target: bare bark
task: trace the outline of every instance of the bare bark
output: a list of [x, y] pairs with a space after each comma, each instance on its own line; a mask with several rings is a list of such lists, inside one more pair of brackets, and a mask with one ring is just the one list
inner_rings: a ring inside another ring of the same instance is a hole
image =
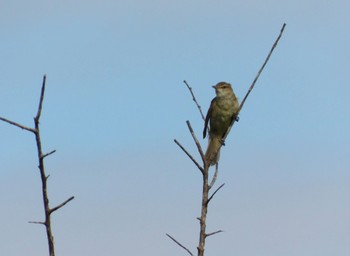
[[42, 186], [42, 197], [44, 206], [45, 216], [45, 221], [32, 221], [29, 223], [40, 224], [45, 225], [47, 237], [49, 250], [49, 256], [55, 256], [54, 239], [51, 224], [51, 214], [65, 205], [70, 201], [74, 199], [73, 196], [57, 206], [50, 209], [47, 185], [47, 181], [50, 176], [45, 174], [44, 158], [56, 152], [56, 149], [50, 152], [45, 154], [43, 154], [40, 133], [40, 120], [45, 92], [46, 76], [44, 76], [43, 79], [40, 97], [37, 113], [34, 119], [34, 128], [30, 128], [25, 126], [9, 120], [5, 118], [0, 117], [0, 121], [1, 120], [17, 127], [34, 133], [37, 147], [37, 152], [38, 156], [39, 166], [38, 166], [40, 174]]

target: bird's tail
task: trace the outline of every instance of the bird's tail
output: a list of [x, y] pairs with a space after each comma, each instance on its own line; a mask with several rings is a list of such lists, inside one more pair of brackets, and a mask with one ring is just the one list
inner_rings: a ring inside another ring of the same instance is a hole
[[214, 165], [218, 163], [220, 155], [220, 151], [221, 143], [219, 139], [215, 137], [210, 137], [209, 140], [207, 149], [205, 155], [205, 161], [210, 165]]

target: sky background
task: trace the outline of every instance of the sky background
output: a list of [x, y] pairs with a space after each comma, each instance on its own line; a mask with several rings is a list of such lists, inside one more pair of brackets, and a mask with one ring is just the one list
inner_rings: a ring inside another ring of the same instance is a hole
[[[199, 156], [184, 121], [189, 120], [200, 139], [203, 123], [183, 80], [191, 85], [205, 113], [214, 95], [212, 85], [220, 81], [231, 82], [239, 99], [243, 98], [283, 25], [287, 23], [284, 35], [246, 103], [222, 150], [219, 177], [215, 186], [226, 183], [210, 204], [207, 222], [208, 233], [219, 229], [226, 231], [207, 239], [206, 255], [275, 256], [350, 255], [350, 163], [349, 72], [350, 64], [349, 1], [275, 0], [262, 1], [250, 0], [189, 1], [139, 0], [42, 1], [0, 0], [0, 115], [27, 126], [33, 126], [33, 118], [36, 114], [43, 74], [47, 74], [46, 91], [41, 120], [41, 133], [44, 152], [58, 151], [46, 159], [51, 207], [74, 195], [75, 199], [52, 216], [57, 255], [72, 256], [121, 255], [125, 256], [186, 255], [184, 251], [164, 235], [169, 233], [195, 253], [198, 240], [201, 187], [201, 174], [172, 140], [177, 139], [199, 160]], [[43, 226], [27, 223], [44, 219], [34, 135], [5, 123], [0, 123], [0, 255], [13, 256], [23, 255], [32, 256], [49, 255]], [[199, 139], [204, 149], [208, 141]]]

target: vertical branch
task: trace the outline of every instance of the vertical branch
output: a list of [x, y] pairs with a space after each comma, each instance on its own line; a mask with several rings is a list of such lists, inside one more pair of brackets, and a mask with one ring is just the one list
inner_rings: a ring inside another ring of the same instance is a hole
[[[202, 191], [201, 210], [201, 214], [198, 218], [200, 226], [199, 238], [199, 242], [197, 248], [198, 256], [204, 256], [206, 238], [210, 235], [216, 234], [220, 232], [216, 232], [209, 234], [206, 233], [206, 222], [208, 210], [208, 205], [210, 201], [214, 195], [217, 191], [215, 191], [213, 195], [209, 198], [209, 192], [215, 181], [216, 180], [217, 170], [211, 183], [209, 185], [209, 169], [210, 165], [209, 165], [203, 160], [203, 167], [199, 165], [192, 155], [179, 143], [175, 139], [175, 142], [187, 155], [194, 163], [201, 172], [202, 176]], [[189, 121], [186, 121], [188, 127], [193, 139], [200, 154], [202, 159], [203, 159], [203, 154], [201, 146], [196, 137]], [[178, 242], [175, 239], [168, 235], [173, 241], [192, 255], [188, 249]]]
[[43, 155], [40, 133], [40, 127], [39, 127], [44, 97], [45, 90], [46, 76], [44, 76], [41, 91], [37, 113], [34, 119], [34, 128], [30, 128], [7, 119], [0, 117], [0, 120], [8, 123], [17, 127], [34, 133], [36, 142], [39, 165], [38, 167], [40, 174], [42, 185], [42, 196], [44, 205], [45, 217], [45, 221], [32, 221], [29, 223], [40, 224], [45, 225], [47, 237], [50, 256], [55, 256], [54, 239], [51, 226], [51, 214], [65, 205], [69, 202], [75, 198], [73, 196], [68, 199], [56, 207], [50, 208], [47, 187], [47, 181], [48, 177], [45, 172], [44, 158], [54, 153], [56, 151], [54, 150]]
[[52, 233], [51, 224], [51, 217], [47, 187], [47, 182], [48, 176], [46, 176], [44, 162], [44, 156], [42, 152], [42, 147], [41, 143], [40, 130], [39, 124], [43, 103], [45, 90], [46, 76], [44, 76], [42, 85], [41, 92], [38, 109], [36, 117], [34, 118], [35, 128], [35, 136], [37, 148], [39, 164], [38, 168], [39, 168], [42, 185], [42, 194], [44, 206], [45, 216], [44, 226], [45, 225], [48, 242], [49, 250], [49, 256], [55, 256], [54, 243], [54, 238]]
[[203, 256], [204, 254], [205, 247], [206, 233], [206, 221], [208, 209], [208, 201], [209, 189], [208, 179], [209, 165], [206, 165], [203, 174], [202, 197], [201, 212], [201, 216], [199, 219], [200, 226], [199, 243], [197, 248], [198, 254], [198, 256]]
[[46, 75], [44, 75], [43, 78], [42, 86], [41, 91], [39, 103], [37, 114], [35, 118], [35, 122], [39, 122], [39, 121], [41, 114], [42, 106], [44, 98], [45, 89], [46, 81]]

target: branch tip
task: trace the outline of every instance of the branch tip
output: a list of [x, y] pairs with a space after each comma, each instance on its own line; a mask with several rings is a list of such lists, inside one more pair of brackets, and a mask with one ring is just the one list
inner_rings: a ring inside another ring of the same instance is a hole
[[201, 107], [197, 101], [192, 89], [192, 87], [190, 87], [190, 86], [187, 82], [186, 80], [182, 81], [184, 82], [190, 92], [190, 93], [192, 97], [192, 99], [195, 103], [198, 109], [203, 120], [204, 122], [205, 118], [202, 111]]
[[69, 202], [74, 199], [74, 196], [71, 197], [59, 205], [49, 210], [50, 215], [51, 214], [55, 211], [61, 208], [67, 204]]
[[225, 231], [221, 230], [217, 230], [219, 231], [212, 232], [205, 235], [207, 237], [220, 233]]
[[204, 169], [203, 171], [203, 169], [199, 164], [189, 152], [175, 139], [174, 140], [174, 141], [185, 153], [192, 161], [203, 174]]
[[192, 256], [193, 256], [192, 252], [180, 243], [174, 238], [170, 235], [168, 234], [165, 235], [167, 236], [178, 245], [185, 250]]
[[223, 184], [219, 186], [209, 198], [207, 201], [207, 204], [209, 204], [209, 203], [214, 196], [225, 184], [224, 182]]

